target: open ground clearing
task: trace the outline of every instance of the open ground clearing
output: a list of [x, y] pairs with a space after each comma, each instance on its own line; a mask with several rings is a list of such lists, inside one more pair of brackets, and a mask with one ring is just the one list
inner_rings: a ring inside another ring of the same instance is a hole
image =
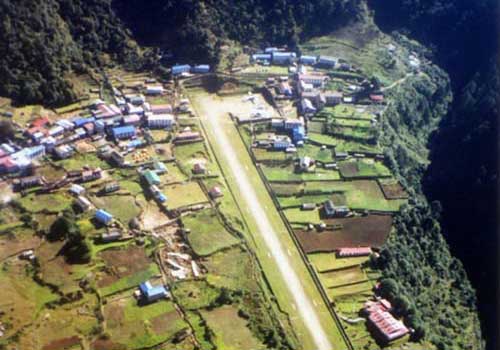
[[358, 266], [363, 263], [368, 261], [369, 258], [365, 256], [363, 257], [355, 257], [341, 258], [337, 257], [335, 253], [315, 253], [311, 254], [308, 254], [308, 260], [314, 265], [316, 272], [323, 272], [335, 270], [349, 267]]
[[148, 256], [146, 250], [142, 247], [138, 247], [131, 245], [120, 248], [103, 250], [99, 255], [105, 263], [105, 269], [101, 272], [97, 282], [100, 294], [104, 296], [113, 294], [131, 288], [136, 287], [141, 283], [156, 275], [160, 272], [156, 264]]
[[206, 202], [208, 201], [207, 197], [201, 189], [197, 182], [184, 182], [182, 183], [169, 185], [162, 188], [163, 193], [167, 196], [167, 204], [170, 209], [174, 209]]
[[173, 303], [165, 300], [144, 306], [138, 306], [136, 300], [130, 296], [114, 300], [107, 303], [104, 308], [104, 316], [106, 320], [105, 328], [109, 332], [111, 340], [115, 343], [126, 345], [126, 349], [141, 349], [151, 347], [167, 341], [172, 338], [179, 332], [189, 327], [182, 319], [176, 310]]
[[266, 348], [253, 335], [246, 325], [246, 321], [242, 318], [238, 316], [238, 311], [234, 308], [230, 306], [225, 306], [209, 311], [202, 311], [202, 316], [206, 321], [208, 325], [214, 332], [214, 342], [217, 348], [223, 350], [255, 349], [256, 350]]
[[234, 245], [239, 243], [239, 240], [228, 232], [222, 224], [215, 210], [209, 209], [197, 212], [181, 218], [185, 227], [191, 231], [187, 234], [187, 238], [191, 246], [196, 253], [201, 256], [206, 256], [220, 250]]
[[203, 264], [208, 270], [207, 280], [210, 284], [220, 288], [227, 288], [235, 290], [245, 289], [249, 291], [254, 291], [258, 289], [257, 280], [257, 276], [251, 260], [246, 252], [241, 247], [235, 247], [223, 252], [216, 253], [210, 256], [203, 261]]

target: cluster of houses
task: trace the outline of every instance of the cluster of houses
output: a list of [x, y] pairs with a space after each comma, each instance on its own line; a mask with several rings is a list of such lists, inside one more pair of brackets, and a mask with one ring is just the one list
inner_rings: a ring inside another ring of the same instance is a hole
[[266, 65], [274, 64], [275, 65], [290, 65], [298, 63], [304, 65], [314, 66], [324, 68], [333, 69], [350, 70], [351, 66], [336, 57], [322, 55], [318, 56], [306, 55], [301, 55], [298, 57], [297, 53], [289, 51], [284, 51], [276, 47], [268, 47], [263, 50], [263, 52], [259, 52], [251, 55], [251, 62]]
[[[352, 70], [352, 66], [339, 58], [327, 56], [315, 56], [303, 55], [298, 58], [296, 53], [284, 51], [274, 47], [269, 47], [262, 52], [251, 55], [251, 62], [264, 65], [289, 65], [289, 72], [295, 77], [294, 86], [290, 84], [288, 76], [279, 77], [277, 82], [274, 77], [268, 78], [267, 85], [274, 87], [277, 93], [277, 98], [282, 99], [291, 99], [295, 97], [299, 97], [299, 110], [304, 116], [313, 115], [326, 106], [334, 106], [341, 103], [356, 103], [359, 98], [368, 97], [371, 102], [380, 104], [384, 102], [384, 97], [383, 93], [372, 88], [368, 82], [364, 82], [366, 86], [360, 86], [353, 84], [349, 85], [349, 93], [344, 93], [341, 91], [331, 91], [325, 90], [326, 85], [331, 78], [323, 71], [315, 69], [317, 68], [334, 69], [346, 71]], [[366, 97], [363, 95], [367, 88], [369, 92]], [[314, 70], [310, 71], [312, 66]]]
[[161, 179], [160, 179], [159, 175], [166, 173], [167, 169], [166, 165], [162, 162], [157, 161], [153, 163], [153, 169], [148, 169], [142, 172], [142, 177], [147, 184], [148, 188], [150, 192], [157, 202], [161, 204], [165, 204], [167, 200], [167, 196], [162, 193], [158, 187], [161, 183]]
[[40, 145], [22, 148], [7, 144], [2, 144], [0, 147], [0, 174], [23, 172], [32, 167], [34, 161], [45, 156], [46, 152], [46, 148], [44, 146]]
[[[117, 141], [133, 139], [138, 135], [137, 127], [142, 126], [151, 129], [171, 129], [175, 123], [175, 119], [172, 114], [172, 107], [168, 105], [151, 106], [142, 98], [129, 98], [129, 102], [125, 107], [120, 109], [115, 105], [109, 105], [101, 101], [96, 101], [91, 115], [84, 117], [79, 116], [69, 119], [60, 119], [52, 124], [47, 117], [36, 118], [24, 132], [28, 142], [26, 147], [21, 147], [9, 144], [0, 144], [0, 173], [11, 173], [22, 172], [31, 167], [34, 161], [50, 153], [59, 159], [70, 158], [74, 153], [73, 142], [88, 137], [98, 138], [107, 135]], [[142, 143], [139, 141], [128, 144], [132, 147], [136, 147]]]

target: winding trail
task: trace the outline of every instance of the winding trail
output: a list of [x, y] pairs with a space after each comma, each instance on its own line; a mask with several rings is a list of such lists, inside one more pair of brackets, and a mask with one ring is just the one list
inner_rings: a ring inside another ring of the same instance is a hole
[[204, 119], [209, 125], [214, 136], [211, 141], [217, 143], [221, 149], [225, 151], [222, 156], [224, 157], [236, 181], [244, 199], [244, 204], [249, 210], [255, 219], [258, 227], [259, 233], [263, 238], [284, 280], [287, 284], [288, 289], [293, 298], [300, 316], [303, 320], [313, 340], [317, 350], [331, 350], [333, 347], [322, 325], [311, 301], [308, 297], [298, 276], [292, 267], [291, 263], [266, 213], [266, 211], [260, 202], [248, 176], [244, 170], [244, 166], [240, 161], [232, 146], [227, 134], [225, 133], [223, 123], [228, 121], [227, 115], [222, 115], [214, 110], [208, 110]]

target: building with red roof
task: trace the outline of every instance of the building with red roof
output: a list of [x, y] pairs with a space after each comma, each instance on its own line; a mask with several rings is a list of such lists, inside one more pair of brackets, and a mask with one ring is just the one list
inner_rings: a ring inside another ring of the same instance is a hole
[[373, 250], [369, 247], [348, 247], [346, 248], [340, 248], [336, 254], [340, 257], [350, 257], [367, 256], [371, 254]]
[[18, 166], [17, 165], [10, 156], [8, 156], [0, 158], [0, 173], [10, 173], [14, 172], [18, 170]]
[[31, 123], [31, 126], [34, 127], [38, 127], [40, 128], [46, 126], [51, 121], [46, 117], [39, 117]]
[[386, 343], [389, 343], [406, 335], [410, 332], [409, 330], [402, 321], [398, 320], [390, 313], [392, 306], [390, 302], [385, 299], [381, 299], [376, 301], [369, 301], [365, 304], [364, 313], [368, 315], [368, 327], [373, 330], [380, 339]]
[[370, 96], [369, 97], [372, 102], [378, 103], [382, 103], [384, 100], [384, 96], [381, 94], [370, 94]]

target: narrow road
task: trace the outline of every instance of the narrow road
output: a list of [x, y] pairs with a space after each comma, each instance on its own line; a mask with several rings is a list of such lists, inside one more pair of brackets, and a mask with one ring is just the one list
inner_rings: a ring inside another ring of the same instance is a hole
[[223, 119], [229, 117], [226, 115], [219, 115], [216, 113], [208, 113], [206, 118], [215, 137], [210, 141], [218, 143], [220, 148], [224, 150], [223, 156], [229, 166], [242, 194], [245, 203], [244, 204], [251, 212], [254, 217], [259, 229], [259, 233], [263, 238], [283, 278], [287, 283], [289, 291], [293, 298], [299, 313], [311, 335], [316, 346], [317, 350], [329, 350], [333, 348], [320, 322], [312, 303], [307, 296], [301, 282], [292, 267], [288, 257], [279, 241], [278, 237], [269, 220], [265, 210], [260, 203], [257, 195], [244, 169], [228, 138], [228, 135], [224, 132]]

